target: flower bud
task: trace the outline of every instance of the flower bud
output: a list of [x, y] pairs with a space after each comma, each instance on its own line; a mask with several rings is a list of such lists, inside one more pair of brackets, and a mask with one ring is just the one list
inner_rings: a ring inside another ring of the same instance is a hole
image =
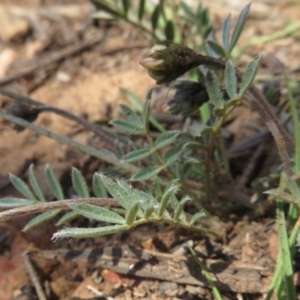
[[162, 112], [170, 114], [177, 114], [188, 115], [192, 113], [200, 107], [204, 103], [208, 101], [209, 99], [207, 92], [205, 88], [202, 84], [196, 82], [188, 81], [178, 81], [172, 85], [169, 90], [167, 95], [168, 101], [165, 105], [162, 106]]
[[166, 83], [174, 80], [185, 73], [190, 69], [195, 67], [199, 65], [199, 55], [190, 48], [172, 43], [168, 41], [157, 44], [150, 49], [149, 56], [139, 63], [148, 70], [149, 76], [156, 80], [158, 84]]
[[[38, 116], [39, 112], [37, 108], [31, 106], [26, 104], [19, 101], [13, 101], [8, 104], [6, 108], [6, 112], [11, 115], [21, 118], [29, 122], [33, 122]], [[15, 130], [19, 132], [24, 130], [25, 128], [22, 126], [12, 123], [11, 124], [11, 125]]]

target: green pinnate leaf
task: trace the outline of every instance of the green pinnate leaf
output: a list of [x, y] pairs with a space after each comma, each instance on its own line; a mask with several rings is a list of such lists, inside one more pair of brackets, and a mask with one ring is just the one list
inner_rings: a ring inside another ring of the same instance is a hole
[[124, 156], [122, 160], [126, 162], [132, 162], [139, 161], [148, 157], [151, 153], [150, 148], [145, 148], [141, 149], [135, 150], [131, 152], [130, 152]]
[[11, 208], [23, 206], [31, 205], [35, 203], [35, 201], [26, 199], [11, 197], [3, 197], [5, 198], [0, 198], [0, 207], [5, 208]]
[[93, 191], [96, 196], [96, 197], [101, 198], [107, 198], [107, 192], [105, 187], [102, 181], [98, 175], [97, 176], [97, 173], [93, 175], [93, 182], [92, 180]]
[[134, 111], [129, 107], [123, 104], [120, 104], [120, 109], [122, 114], [126, 120], [127, 121], [130, 123], [140, 127], [142, 127], [142, 125], [141, 118], [137, 115], [135, 111]]
[[[148, 193], [135, 189], [127, 182], [123, 180], [117, 180], [117, 184], [123, 189], [123, 193], [126, 193], [131, 200], [131, 203], [136, 202], [140, 202], [140, 208], [144, 210], [150, 205], [155, 205], [157, 204], [157, 200], [152, 196], [150, 192]], [[138, 211], [138, 216], [142, 216], [143, 214], [141, 210]]]
[[222, 43], [224, 50], [225, 48], [226, 54], [228, 51], [230, 35], [231, 19], [231, 15], [229, 14], [225, 20], [223, 24], [222, 31]]
[[132, 204], [132, 195], [129, 195], [126, 191], [121, 185], [104, 175], [100, 173], [96, 173], [96, 176], [99, 176], [107, 190], [112, 196], [120, 205], [126, 209], [130, 208]]
[[174, 142], [179, 134], [179, 131], [169, 131], [161, 134], [155, 141], [154, 145], [155, 149], [159, 149], [164, 147]]
[[138, 127], [135, 125], [127, 121], [121, 120], [113, 120], [109, 122], [111, 124], [117, 128], [123, 131], [127, 132], [131, 134], [140, 134], [145, 132], [143, 131], [145, 131], [143, 127]]
[[237, 96], [237, 80], [235, 68], [230, 60], [229, 60], [226, 65], [225, 74], [225, 84], [227, 92], [231, 100]]
[[20, 193], [28, 199], [32, 201], [36, 201], [36, 197], [34, 195], [31, 191], [27, 184], [21, 179], [18, 177], [12, 174], [10, 174], [9, 176], [12, 184]]
[[95, 5], [97, 8], [102, 10], [118, 18], [122, 17], [122, 13], [114, 8], [110, 5], [101, 0], [91, 0]]
[[72, 220], [76, 219], [79, 215], [76, 212], [72, 211], [70, 212], [69, 212], [65, 214], [60, 218], [56, 224], [58, 226], [60, 226], [72, 221]]
[[224, 106], [223, 95], [218, 82], [214, 77], [211, 71], [209, 71], [207, 72], [206, 81], [207, 87], [207, 91], [209, 95], [210, 101], [213, 105], [214, 107], [221, 108]]
[[188, 18], [193, 21], [196, 21], [197, 20], [196, 16], [190, 6], [183, 1], [181, 1], [180, 4], [180, 6], [185, 13]]
[[116, 213], [104, 208], [93, 205], [77, 203], [73, 203], [69, 205], [70, 209], [71, 209], [78, 214], [81, 215], [85, 216], [87, 218], [93, 219], [99, 221], [118, 224], [125, 224], [125, 220], [123, 217]]
[[47, 183], [51, 191], [55, 197], [59, 200], [63, 200], [65, 199], [61, 185], [58, 180], [54, 173], [52, 168], [48, 165], [46, 165], [45, 174]]
[[53, 239], [70, 237], [77, 238], [87, 238], [101, 236], [107, 235], [122, 231], [129, 229], [128, 225], [111, 225], [113, 226], [108, 226], [97, 228], [66, 228], [61, 230], [57, 232], [53, 235]]
[[258, 56], [248, 65], [246, 70], [242, 78], [241, 87], [239, 92], [239, 96], [242, 97], [245, 93], [252, 83], [254, 79], [260, 63], [261, 56]]
[[85, 180], [79, 170], [73, 167], [72, 170], [72, 183], [75, 190], [78, 195], [83, 198], [89, 198], [90, 196], [88, 188]]
[[190, 220], [189, 224], [193, 226], [198, 220], [206, 216], [205, 212], [203, 211], [201, 211], [192, 216], [191, 220]]
[[230, 43], [228, 47], [227, 53], [229, 54], [232, 50], [236, 44], [243, 30], [248, 14], [250, 9], [251, 3], [250, 3], [244, 7], [239, 16], [237, 22], [233, 31], [232, 36]]
[[23, 231], [27, 231], [42, 224], [43, 223], [52, 219], [61, 212], [61, 209], [55, 209], [43, 213], [35, 217], [29, 221], [23, 229]]
[[151, 22], [153, 31], [155, 31], [156, 27], [157, 28], [159, 16], [160, 16], [160, 5], [158, 5], [160, 4], [156, 5], [153, 12], [152, 13], [151, 18]]
[[126, 214], [126, 224], [129, 226], [131, 226], [134, 222], [136, 218], [140, 205], [140, 204], [139, 200], [138, 202], [133, 203], [129, 209], [128, 210]]
[[143, 17], [145, 10], [145, 0], [140, 0], [139, 3], [138, 13], [138, 17], [139, 21], [141, 21]]
[[144, 217], [147, 221], [148, 220], [154, 212], [155, 211], [155, 207], [153, 206], [148, 206], [145, 210]]
[[181, 219], [181, 218], [185, 219], [185, 216], [183, 211], [185, 204], [189, 201], [191, 201], [191, 198], [189, 196], [185, 196], [185, 198], [184, 196], [180, 202], [179, 202], [177, 207], [174, 213], [174, 219], [177, 220]]
[[176, 145], [178, 146], [173, 147], [166, 152], [164, 156], [164, 162], [166, 166], [168, 166], [172, 164], [179, 159], [183, 151], [183, 147], [180, 145]]
[[30, 184], [35, 194], [41, 202], [46, 202], [46, 200], [41, 189], [38, 181], [34, 172], [34, 167], [32, 163], [29, 168], [29, 178]]
[[158, 214], [159, 218], [160, 216], [161, 218], [166, 210], [168, 204], [171, 199], [172, 195], [174, 195], [177, 193], [178, 189], [176, 182], [173, 182], [166, 190], [164, 193], [159, 205]]
[[152, 88], [147, 92], [146, 99], [146, 100], [143, 107], [142, 120], [145, 128], [148, 128], [149, 118], [150, 118], [151, 106], [151, 101], [152, 93], [153, 89]]
[[212, 47], [212, 49], [217, 55], [222, 57], [226, 57], [226, 53], [222, 46], [219, 45], [216, 41], [212, 40], [207, 40], [206, 42], [211, 49]]
[[143, 169], [139, 171], [130, 178], [131, 181], [144, 181], [154, 177], [164, 168], [160, 166], [150, 166], [152, 167], [143, 168]]

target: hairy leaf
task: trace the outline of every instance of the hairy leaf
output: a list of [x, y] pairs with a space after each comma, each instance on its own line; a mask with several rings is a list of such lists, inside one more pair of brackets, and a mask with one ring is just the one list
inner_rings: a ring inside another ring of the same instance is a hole
[[60, 226], [73, 220], [77, 218], [78, 217], [78, 213], [77, 213], [73, 211], [72, 211], [70, 212], [69, 212], [64, 215], [60, 218], [56, 224], [58, 226]]
[[140, 127], [136, 127], [138, 126], [132, 124], [127, 121], [121, 120], [113, 120], [109, 122], [109, 123], [121, 130], [127, 132], [131, 134], [139, 134], [144, 133], [144, 128]]
[[142, 120], [145, 128], [148, 128], [148, 124], [150, 115], [151, 107], [151, 101], [152, 93], [153, 89], [149, 89], [146, 96], [146, 100], [143, 107]]
[[32, 188], [35, 194], [41, 202], [46, 202], [46, 200], [41, 189], [38, 181], [36, 177], [34, 171], [34, 167], [32, 163], [29, 168], [29, 180]]
[[69, 205], [72, 210], [78, 214], [85, 216], [85, 217], [99, 221], [118, 224], [125, 224], [125, 220], [123, 217], [116, 213], [104, 208], [93, 205], [77, 203], [73, 203]]
[[66, 228], [61, 230], [57, 232], [53, 235], [53, 239], [70, 237], [77, 238], [85, 238], [101, 236], [107, 235], [129, 229], [128, 225], [111, 225], [113, 226], [109, 226], [97, 228]]
[[145, 210], [144, 217], [147, 221], [151, 216], [155, 210], [155, 207], [153, 206], [148, 206]]
[[13, 186], [23, 195], [28, 199], [34, 201], [36, 201], [36, 197], [33, 194], [28, 186], [23, 180], [16, 176], [12, 174], [9, 174], [10, 180]]
[[235, 68], [230, 60], [229, 60], [226, 65], [225, 74], [225, 83], [226, 89], [228, 94], [231, 99], [235, 98], [237, 95], [237, 80]]
[[179, 203], [176, 209], [174, 214], [174, 218], [175, 220], [179, 220], [182, 214], [184, 214], [183, 211], [183, 209], [185, 205], [188, 201], [191, 201], [191, 198], [188, 196], [183, 197], [182, 199]]
[[168, 166], [172, 164], [176, 161], [178, 160], [181, 155], [183, 151], [183, 147], [180, 145], [176, 145], [178, 146], [173, 147], [166, 152], [164, 156], [164, 162], [166, 166]]
[[189, 223], [190, 225], [194, 225], [198, 220], [206, 216], [204, 211], [201, 211], [199, 212], [192, 216], [192, 217]]
[[163, 133], [159, 136], [158, 137], [155, 141], [154, 146], [157, 149], [159, 149], [164, 147], [174, 142], [179, 134], [181, 132], [177, 131], [168, 131]]
[[106, 189], [102, 181], [99, 176], [98, 176], [96, 172], [93, 176], [92, 187], [93, 185], [93, 191], [96, 196], [96, 197], [101, 198], [107, 198], [107, 194]]
[[224, 47], [226, 54], [228, 51], [230, 35], [231, 17], [230, 13], [225, 20], [223, 24], [222, 31], [222, 41], [223, 49]]
[[168, 204], [170, 200], [172, 195], [175, 195], [178, 190], [178, 188], [176, 184], [176, 182], [175, 182], [169, 186], [164, 193], [161, 201], [160, 202], [158, 213], [158, 216], [161, 217], [164, 213], [166, 210]]
[[139, 171], [130, 178], [131, 181], [144, 181], [149, 179], [155, 176], [161, 171], [163, 167], [159, 166], [152, 166], [143, 169]]
[[12, 208], [17, 207], [30, 205], [35, 203], [35, 201], [27, 199], [18, 198], [12, 197], [3, 197], [5, 198], [0, 198], [0, 207], [5, 208]]
[[[129, 183], [123, 180], [118, 180], [117, 182], [120, 187], [121, 187], [131, 200], [131, 202], [140, 202], [140, 208], [144, 210], [150, 205], [156, 205], [157, 203], [156, 199], [152, 196], [150, 192], [148, 193], [145, 192], [140, 190], [134, 189], [132, 187]], [[139, 215], [141, 217], [143, 213], [139, 209], [138, 213], [138, 217]]]
[[140, 203], [139, 201], [134, 203], [133, 203], [129, 209], [128, 210], [126, 214], [126, 224], [129, 226], [131, 226], [135, 220], [135, 219], [137, 215], [138, 210], [139, 210]]
[[224, 104], [223, 98], [223, 94], [220, 88], [219, 84], [210, 71], [207, 72], [206, 81], [207, 87], [207, 91], [209, 95], [210, 101], [213, 105], [213, 106], [218, 108], [222, 108]]
[[245, 93], [252, 83], [254, 79], [260, 63], [261, 56], [258, 56], [248, 65], [246, 70], [242, 78], [242, 81], [240, 90], [239, 94], [241, 98]]
[[130, 162], [139, 161], [147, 157], [151, 154], [150, 149], [151, 148], [144, 148], [142, 149], [135, 150], [131, 152], [130, 152], [124, 156], [122, 160], [126, 162]]
[[129, 107], [123, 104], [120, 104], [120, 109], [122, 114], [126, 120], [127, 121], [132, 124], [137, 126], [142, 127], [142, 125], [141, 118], [137, 115], [135, 111], [134, 111]]
[[206, 40], [206, 44], [207, 43], [209, 47], [211, 47], [215, 53], [222, 57], [226, 57], [226, 53], [225, 51], [216, 41], [212, 40]]
[[86, 182], [84, 178], [78, 169], [73, 167], [72, 170], [72, 183], [75, 190], [78, 195], [82, 198], [89, 198], [90, 196], [88, 188]]
[[28, 230], [38, 226], [43, 223], [52, 219], [59, 213], [61, 212], [61, 209], [55, 209], [43, 213], [35, 217], [29, 221], [23, 229], [23, 231], [28, 231]]
[[45, 172], [47, 183], [51, 191], [55, 197], [59, 200], [63, 200], [65, 199], [61, 185], [59, 182], [52, 169], [49, 165], [46, 165]]
[[233, 32], [232, 36], [228, 49], [227, 53], [230, 53], [236, 44], [244, 27], [248, 14], [250, 9], [251, 3], [250, 3], [244, 7], [239, 16]]
[[106, 176], [100, 173], [96, 173], [96, 176], [99, 176], [105, 186], [107, 190], [112, 196], [120, 205], [126, 209], [129, 209], [132, 204], [132, 199], [124, 190], [124, 188], [114, 181]]
[[187, 179], [191, 172], [193, 167], [193, 163], [189, 162], [188, 162], [184, 164], [181, 174], [181, 181], [183, 181]]

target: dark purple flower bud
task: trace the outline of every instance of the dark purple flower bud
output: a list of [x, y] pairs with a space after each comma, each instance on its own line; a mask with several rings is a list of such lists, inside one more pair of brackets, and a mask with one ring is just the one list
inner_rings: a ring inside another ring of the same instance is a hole
[[188, 70], [197, 66], [202, 62], [198, 60], [203, 56], [197, 54], [190, 48], [172, 43], [172, 42], [167, 41], [154, 45], [150, 50], [149, 56], [139, 63], [148, 70], [149, 76], [156, 80], [158, 84], [166, 83], [174, 80], [188, 71]]
[[[31, 106], [26, 104], [19, 101], [13, 101], [8, 104], [6, 108], [6, 112], [11, 115], [21, 118], [29, 122], [33, 122], [38, 116], [39, 112], [37, 108]], [[12, 123], [11, 124], [11, 125], [15, 130], [19, 132], [24, 130], [25, 128], [22, 126]]]
[[173, 114], [177, 114], [188, 115], [192, 113], [196, 110], [203, 104], [209, 100], [207, 92], [205, 88], [202, 84], [196, 82], [188, 81], [178, 81], [172, 85], [169, 90], [167, 95], [168, 101], [164, 106], [163, 104], [162, 110], [164, 113]]

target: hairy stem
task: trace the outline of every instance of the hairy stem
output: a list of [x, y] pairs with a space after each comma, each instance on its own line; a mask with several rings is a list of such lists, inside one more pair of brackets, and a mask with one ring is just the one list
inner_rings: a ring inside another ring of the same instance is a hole
[[79, 198], [77, 199], [67, 199], [63, 200], [44, 203], [25, 206], [7, 210], [7, 211], [0, 212], [0, 222], [4, 222], [12, 219], [27, 215], [35, 214], [39, 213], [43, 213], [50, 210], [57, 209], [69, 209], [69, 204], [79, 204], [77, 203], [90, 204], [100, 206], [120, 207], [117, 201], [112, 198]]
[[110, 155], [106, 152], [102, 150], [97, 150], [93, 148], [86, 145], [80, 143], [67, 137], [57, 134], [39, 126], [33, 124], [22, 119], [0, 112], [0, 117], [7, 120], [19, 125], [27, 128], [42, 135], [46, 136], [55, 140], [61, 143], [66, 144], [73, 147], [78, 149], [83, 152], [107, 162], [115, 166], [123, 172], [133, 174], [139, 171], [139, 168], [135, 167], [135, 166], [128, 163], [121, 162], [120, 160], [115, 157]]
[[37, 107], [39, 112], [52, 112], [63, 117], [71, 120], [76, 122], [81, 125], [88, 130], [92, 132], [97, 136], [103, 140], [104, 140], [110, 144], [113, 144], [113, 139], [110, 138], [110, 137], [100, 130], [99, 130], [97, 126], [74, 114], [66, 110], [52, 106], [43, 104], [43, 103], [34, 100], [28, 97], [23, 96], [6, 90], [1, 88], [0, 89], [0, 94], [2, 94], [12, 98], [16, 100], [17, 101], [31, 105]]

